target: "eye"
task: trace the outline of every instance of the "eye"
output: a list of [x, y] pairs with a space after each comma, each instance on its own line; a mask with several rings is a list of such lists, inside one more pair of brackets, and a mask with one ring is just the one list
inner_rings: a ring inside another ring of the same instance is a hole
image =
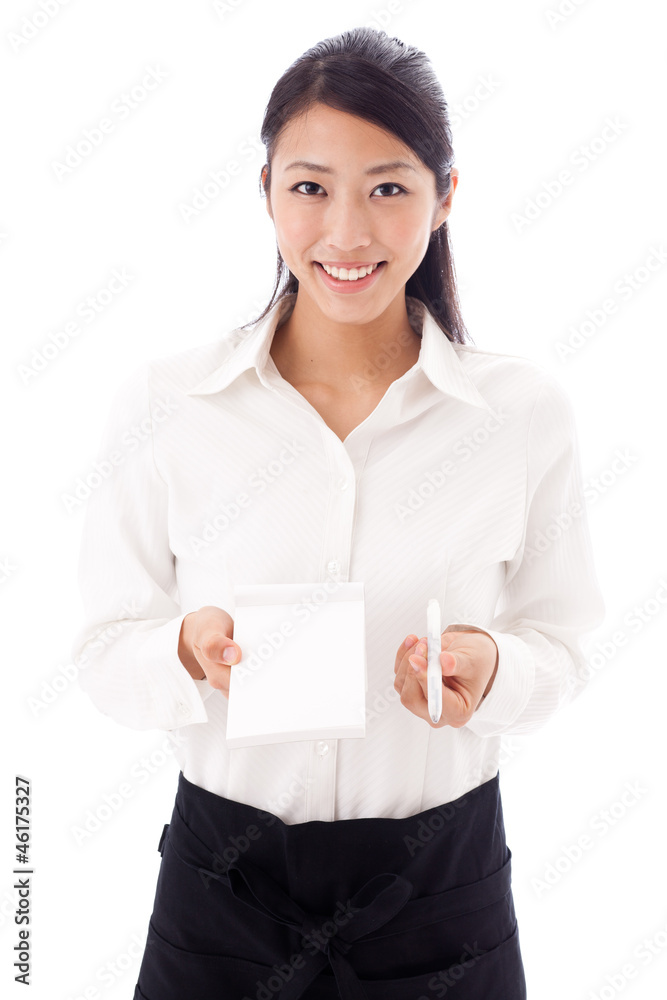
[[[290, 190], [297, 191], [301, 187], [308, 185], [312, 187], [321, 187], [314, 182], [301, 182], [295, 186]], [[298, 193], [306, 194], [306, 192], [300, 192]]]
[[[392, 182], [388, 182], [378, 186], [378, 187], [373, 190], [379, 190], [383, 188], [396, 188], [401, 193], [405, 193], [405, 189], [399, 185]], [[300, 187], [309, 186], [319, 188], [322, 186], [314, 182], [301, 182], [289, 190], [298, 191]], [[308, 193], [304, 191], [299, 191], [299, 193], [307, 195]]]
[[388, 182], [378, 186], [377, 191], [381, 188], [391, 188], [389, 187], [397, 188], [401, 192], [405, 192], [405, 189], [399, 185], [392, 182]]

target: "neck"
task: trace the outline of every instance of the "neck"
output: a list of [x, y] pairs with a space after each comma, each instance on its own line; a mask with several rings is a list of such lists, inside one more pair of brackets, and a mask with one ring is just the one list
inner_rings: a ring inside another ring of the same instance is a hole
[[334, 390], [349, 383], [352, 378], [359, 384], [366, 383], [370, 391], [397, 379], [417, 362], [422, 339], [410, 326], [404, 294], [399, 295], [381, 315], [365, 323], [344, 323], [333, 320], [321, 312], [313, 303], [297, 293], [296, 302], [287, 320], [275, 331], [270, 350], [271, 356], [282, 376], [291, 382], [318, 383]]

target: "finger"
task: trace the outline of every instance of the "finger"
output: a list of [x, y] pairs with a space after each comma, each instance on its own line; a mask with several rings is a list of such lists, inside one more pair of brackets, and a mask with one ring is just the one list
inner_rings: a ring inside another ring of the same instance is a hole
[[[399, 650], [400, 660], [397, 656], [398, 667], [394, 684], [394, 689], [401, 695], [407, 675], [412, 672], [408, 659], [410, 653], [410, 649], [414, 648], [419, 643], [425, 640], [420, 640], [415, 636], [412, 646]], [[408, 638], [412, 639], [413, 635]]]
[[465, 725], [472, 716], [474, 706], [478, 701], [472, 696], [476, 685], [471, 679], [471, 670], [474, 675], [474, 665], [471, 661], [471, 654], [464, 649], [458, 649], [455, 654], [445, 649], [441, 654], [441, 662], [443, 677], [443, 715], [446, 713], [449, 724], [456, 728]]
[[409, 635], [399, 647], [396, 656], [395, 660], [394, 673], [396, 674], [405, 655], [407, 650], [411, 648], [417, 641], [418, 637], [413, 633]]
[[455, 654], [448, 650], [443, 650], [440, 655], [440, 660], [443, 676], [450, 676], [456, 674], [459, 668], [457, 658]]
[[193, 643], [194, 652], [201, 665], [207, 680], [211, 686], [223, 693], [225, 697], [229, 698], [231, 666], [239, 662], [241, 655], [241, 651], [237, 644], [222, 631], [211, 631], [206, 633], [200, 645]]
[[431, 728], [441, 728], [447, 724], [447, 719], [444, 710], [438, 723], [433, 723], [428, 709], [427, 674], [425, 670], [416, 673], [410, 668], [407, 673], [406, 679], [401, 692], [400, 699], [403, 706], [418, 717], [426, 721]]
[[423, 637], [407, 652], [406, 657], [407, 661], [411, 668], [412, 672], [418, 675], [426, 669], [428, 661], [428, 642], [427, 637]]
[[443, 680], [442, 705], [442, 717], [446, 718], [447, 724], [455, 728], [461, 728], [471, 719], [473, 707], [468, 689], [461, 685], [451, 686]]
[[236, 643], [222, 632], [208, 632], [202, 642], [200, 648], [203, 655], [210, 663], [228, 666], [237, 663], [241, 655], [240, 649]]
[[[446, 724], [456, 728], [464, 726], [471, 716], [472, 702], [470, 692], [465, 684], [458, 680], [456, 675], [460, 668], [456, 655], [444, 649], [439, 656], [443, 675], [442, 690], [442, 712], [438, 725]], [[404, 703], [413, 710], [417, 709], [419, 714], [432, 724], [428, 711], [428, 683], [427, 658], [415, 653], [408, 657], [411, 667], [411, 672], [422, 694], [423, 705], [415, 694], [411, 699], [411, 692], [407, 689]], [[413, 670], [412, 665], [418, 667], [417, 671]]]
[[[445, 724], [444, 718], [436, 724], [433, 723], [428, 710], [428, 642], [425, 636], [416, 644], [415, 651], [407, 656], [409, 667], [406, 672], [411, 681], [406, 686], [405, 682], [400, 692], [403, 704], [420, 717], [425, 719], [432, 726], [439, 726]], [[418, 653], [416, 650], [424, 650]]]

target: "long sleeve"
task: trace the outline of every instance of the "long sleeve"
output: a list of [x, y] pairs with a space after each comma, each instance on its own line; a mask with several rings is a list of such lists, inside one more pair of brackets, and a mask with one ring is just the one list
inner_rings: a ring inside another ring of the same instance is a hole
[[521, 545], [511, 561], [507, 561], [505, 584], [492, 622], [486, 630], [498, 646], [498, 670], [492, 687], [466, 727], [479, 736], [529, 733], [541, 727], [550, 716], [581, 692], [589, 673], [585, 668], [584, 637], [604, 621], [605, 607], [595, 570], [583, 490], [578, 440], [573, 409], [570, 398], [554, 378], [543, 382], [533, 409], [527, 436], [527, 486], [525, 528]]
[[149, 363], [144, 363], [122, 383], [113, 400], [97, 457], [97, 465], [107, 476], [90, 494], [85, 511], [78, 571], [79, 584], [85, 617], [72, 647], [73, 659], [80, 666], [79, 684], [101, 712], [135, 729], [174, 729], [193, 722], [206, 722], [205, 698], [214, 690], [206, 680], [193, 680], [178, 656], [179, 633], [185, 614], [198, 609], [179, 607], [173, 557], [168, 538], [168, 489], [156, 466], [154, 454], [154, 422], [149, 395]]

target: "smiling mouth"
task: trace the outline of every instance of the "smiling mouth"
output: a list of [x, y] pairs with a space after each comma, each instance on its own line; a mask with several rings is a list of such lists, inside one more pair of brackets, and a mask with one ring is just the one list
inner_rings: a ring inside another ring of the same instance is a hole
[[[314, 261], [323, 271], [336, 280], [354, 282], [369, 276], [377, 271], [387, 261], [382, 261], [372, 264], [364, 265], [357, 267], [351, 267], [347, 268], [328, 265], [318, 261]], [[340, 277], [343, 270], [345, 273], [345, 277]]]

